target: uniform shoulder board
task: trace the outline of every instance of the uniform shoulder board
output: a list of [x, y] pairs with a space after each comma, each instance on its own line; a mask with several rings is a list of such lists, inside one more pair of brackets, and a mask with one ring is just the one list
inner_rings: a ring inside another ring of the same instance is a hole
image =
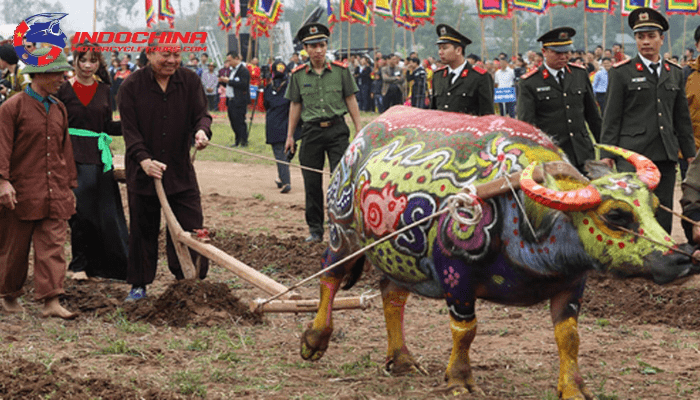
[[586, 70], [586, 67], [576, 64], [571, 63], [567, 63], [568, 66], [577, 68]]
[[670, 65], [674, 66], [680, 69], [682, 69], [682, 67], [678, 64], [670, 60], [665, 60], [665, 62], [666, 62]]
[[521, 79], [526, 79], [534, 75], [539, 71], [537, 68], [534, 68], [532, 69], [521, 76]]
[[332, 61], [332, 64], [343, 68], [347, 68], [347, 66], [341, 62], [339, 61], [334, 61], [336, 60]]
[[627, 63], [631, 61], [631, 58], [627, 58], [629, 59], [623, 60], [614, 64], [613, 67], [616, 68]]
[[486, 70], [478, 66], [473, 66], [472, 69], [478, 73], [482, 75], [486, 74], [487, 72]]
[[435, 70], [434, 69], [434, 73], [436, 73], [444, 70], [448, 68], [447, 64], [446, 66], [445, 64], [444, 66], [439, 68]]
[[309, 65], [304, 63], [299, 65], [292, 70], [292, 73], [295, 73], [306, 68]]

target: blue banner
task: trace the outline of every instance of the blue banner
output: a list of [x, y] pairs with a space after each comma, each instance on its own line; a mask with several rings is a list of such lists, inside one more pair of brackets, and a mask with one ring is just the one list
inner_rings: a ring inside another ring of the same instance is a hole
[[257, 99], [258, 86], [256, 85], [250, 85], [249, 89], [250, 93], [250, 97], [252, 101], [253, 100]]
[[515, 87], [509, 87], [507, 88], [495, 88], [494, 97], [494, 103], [506, 103], [515, 102], [516, 100]]

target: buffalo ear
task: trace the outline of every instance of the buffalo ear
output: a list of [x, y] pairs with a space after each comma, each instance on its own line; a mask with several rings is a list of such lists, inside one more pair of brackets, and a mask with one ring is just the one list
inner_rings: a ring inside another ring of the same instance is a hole
[[584, 167], [586, 174], [590, 180], [594, 180], [614, 172], [608, 165], [603, 162], [599, 161], [591, 160], [587, 160]]

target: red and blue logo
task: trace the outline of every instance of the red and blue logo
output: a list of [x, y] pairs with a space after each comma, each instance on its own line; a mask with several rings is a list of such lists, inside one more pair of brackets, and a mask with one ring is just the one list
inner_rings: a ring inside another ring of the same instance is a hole
[[[69, 14], [65, 13], [40, 13], [27, 18], [20, 23], [14, 31], [13, 40], [13, 45], [18, 56], [25, 64], [36, 66], [44, 66], [54, 61], [63, 50], [67, 41], [67, 36], [61, 30], [59, 21]], [[29, 42], [50, 44], [52, 49], [46, 54], [38, 57], [32, 54], [24, 45]]]

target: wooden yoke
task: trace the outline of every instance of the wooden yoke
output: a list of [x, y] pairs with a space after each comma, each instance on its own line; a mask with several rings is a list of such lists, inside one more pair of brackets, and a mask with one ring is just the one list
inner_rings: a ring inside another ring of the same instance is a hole
[[[520, 183], [521, 171], [509, 175], [509, 177], [504, 177], [498, 178], [486, 183], [480, 184], [475, 186], [477, 196], [482, 199], [486, 199], [498, 196], [506, 193], [510, 191], [511, 186], [516, 190], [520, 189]], [[555, 161], [544, 164], [544, 169], [548, 175], [566, 175], [585, 182], [588, 181], [574, 166], [562, 161]], [[533, 173], [533, 177], [536, 182], [541, 183], [544, 181], [544, 174], [541, 168], [536, 168]], [[509, 186], [507, 180], [511, 181]]]

